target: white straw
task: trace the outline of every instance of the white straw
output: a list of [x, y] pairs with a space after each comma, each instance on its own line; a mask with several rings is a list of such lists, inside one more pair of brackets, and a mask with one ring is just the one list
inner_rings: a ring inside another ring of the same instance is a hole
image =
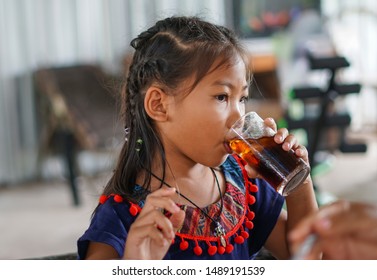
[[295, 254], [292, 256], [292, 260], [301, 260], [305, 258], [310, 252], [314, 244], [317, 239], [317, 236], [314, 234], [310, 234], [304, 241]]

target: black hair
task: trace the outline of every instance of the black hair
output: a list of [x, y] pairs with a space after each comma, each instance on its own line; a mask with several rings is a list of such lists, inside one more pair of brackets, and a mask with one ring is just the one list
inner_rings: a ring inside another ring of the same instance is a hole
[[[118, 194], [136, 202], [144, 197], [150, 190], [151, 174], [147, 172], [151, 170], [153, 161], [157, 159], [161, 160], [161, 165], [163, 169], [163, 178], [165, 174], [165, 151], [158, 133], [152, 120], [147, 114], [144, 108], [144, 99], [146, 91], [154, 82], [160, 85], [167, 93], [176, 94], [174, 90], [178, 88], [181, 83], [192, 77], [195, 79], [188, 92], [194, 88], [204, 76], [214, 69], [234, 63], [236, 58], [241, 57], [246, 65], [247, 80], [250, 80], [249, 74], [248, 59], [245, 51], [233, 32], [225, 27], [213, 24], [196, 17], [171, 17], [160, 21], [131, 41], [134, 52], [125, 83], [122, 90], [122, 116], [128, 134], [121, 151], [115, 170], [105, 188], [103, 195]], [[142, 170], [147, 171], [142, 182], [142, 191], [135, 193], [134, 189], [138, 175]]]

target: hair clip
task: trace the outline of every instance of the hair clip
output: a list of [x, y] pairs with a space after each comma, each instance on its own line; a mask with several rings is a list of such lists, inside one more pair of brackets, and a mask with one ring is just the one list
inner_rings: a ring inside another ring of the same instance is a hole
[[136, 142], [136, 147], [135, 149], [138, 153], [140, 151], [143, 143], [143, 140], [140, 138], [138, 138]]
[[125, 141], [128, 141], [128, 137], [127, 137], [130, 131], [129, 127], [125, 127], [124, 129], [125, 137]]

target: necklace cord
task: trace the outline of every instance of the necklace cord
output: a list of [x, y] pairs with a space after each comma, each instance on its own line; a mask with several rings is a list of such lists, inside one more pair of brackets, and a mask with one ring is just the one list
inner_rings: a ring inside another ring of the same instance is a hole
[[223, 210], [223, 194], [222, 194], [220, 186], [217, 175], [216, 174], [214, 169], [212, 168], [210, 168], [214, 176], [216, 183], [219, 193], [221, 203], [220, 205], [219, 218]]
[[[180, 196], [182, 197], [193, 205], [202, 213], [209, 219], [213, 222], [213, 223], [218, 224], [218, 221], [217, 221], [210, 216], [207, 212], [202, 209], [195, 203], [190, 199], [188, 197], [181, 193], [176, 190], [176, 193]], [[218, 188], [220, 196], [220, 202], [221, 200], [219, 215], [218, 214], [218, 219], [219, 219], [222, 213], [223, 209], [223, 197], [219, 183], [217, 176], [213, 168], [210, 168], [215, 178], [216, 184]], [[170, 188], [174, 188], [172, 186], [156, 175], [150, 171], [148, 171], [152, 176], [158, 180], [163, 184]]]

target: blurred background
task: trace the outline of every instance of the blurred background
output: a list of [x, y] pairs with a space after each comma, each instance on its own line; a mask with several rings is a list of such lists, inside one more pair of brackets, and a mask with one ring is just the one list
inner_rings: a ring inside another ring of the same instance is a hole
[[174, 15], [195, 15], [235, 30], [249, 50], [254, 79], [247, 110], [257, 110], [261, 115], [274, 117], [279, 126], [286, 126], [307, 146], [311, 157], [312, 174], [319, 203], [325, 204], [339, 198], [377, 203], [377, 51], [377, 2], [370, 0], [233, 0], [0, 0], [0, 259], [15, 259], [36, 258], [75, 252], [77, 239], [87, 227], [101, 191], [109, 178], [124, 138], [123, 125], [118, 121], [119, 105], [118, 94], [132, 55], [129, 45], [130, 40], [157, 20]]

